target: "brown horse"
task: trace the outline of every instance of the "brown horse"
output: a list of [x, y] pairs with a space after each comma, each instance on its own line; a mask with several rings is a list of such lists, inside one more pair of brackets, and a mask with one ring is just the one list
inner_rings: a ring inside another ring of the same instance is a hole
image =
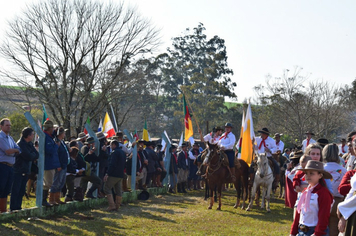
[[207, 178], [210, 191], [210, 203], [208, 209], [212, 209], [214, 201], [213, 197], [213, 190], [217, 187], [219, 205], [217, 210], [221, 210], [221, 196], [222, 188], [225, 183], [233, 183], [237, 192], [237, 199], [234, 208], [236, 208], [240, 205], [241, 185], [242, 182], [243, 196], [243, 203], [242, 208], [245, 208], [245, 202], [247, 197], [248, 177], [248, 166], [246, 162], [240, 159], [238, 160], [240, 164], [240, 168], [235, 168], [235, 174], [236, 180], [233, 182], [230, 173], [228, 169], [224, 164], [222, 159], [227, 157], [224, 152], [220, 150], [216, 144], [209, 144], [210, 154], [210, 162], [207, 175]]

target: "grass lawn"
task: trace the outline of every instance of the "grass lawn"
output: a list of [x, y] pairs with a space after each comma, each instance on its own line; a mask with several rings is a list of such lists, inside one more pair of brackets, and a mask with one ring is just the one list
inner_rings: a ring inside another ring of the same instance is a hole
[[215, 210], [218, 205], [214, 204], [213, 210], [207, 210], [208, 202], [203, 200], [203, 190], [199, 191], [192, 191], [187, 194], [171, 194], [154, 196], [146, 201], [138, 201], [127, 204], [120, 208], [119, 212], [109, 213], [105, 211], [106, 206], [99, 206], [95, 208], [80, 212], [69, 212], [65, 215], [57, 215], [45, 218], [28, 220], [24, 219], [17, 221], [0, 223], [0, 235], [97, 235], [246, 235], [250, 236], [261, 235], [288, 235], [292, 219], [292, 209], [284, 208], [284, 200], [278, 199], [271, 200], [271, 213], [268, 213], [264, 210], [260, 209], [255, 206], [250, 212], [240, 209], [234, 209], [233, 206], [235, 202], [235, 191], [231, 190], [223, 192], [222, 211]]

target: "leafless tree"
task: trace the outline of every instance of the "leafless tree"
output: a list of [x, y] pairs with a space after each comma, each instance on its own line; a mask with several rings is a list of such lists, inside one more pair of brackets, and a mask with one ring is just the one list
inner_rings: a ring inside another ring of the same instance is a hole
[[271, 131], [288, 134], [293, 141], [297, 140], [296, 144], [300, 144], [306, 130], [311, 130], [315, 133], [317, 138], [326, 138], [332, 141], [338, 136], [347, 132], [350, 116], [345, 111], [345, 106], [341, 92], [343, 90], [338, 86], [332, 85], [327, 82], [314, 80], [308, 83], [309, 78], [301, 73], [302, 69], [298, 67], [292, 72], [286, 70], [281, 77], [275, 78], [268, 76], [266, 80], [266, 84], [255, 87], [258, 96], [259, 108], [258, 127], [269, 127]]
[[[0, 75], [18, 85], [27, 88], [44, 103], [53, 116], [55, 121], [65, 127], [82, 127], [88, 115], [93, 118], [97, 116], [108, 106], [109, 102], [119, 96], [122, 89], [129, 89], [129, 85], [136, 82], [119, 79], [122, 68], [129, 59], [141, 54], [155, 49], [159, 45], [158, 31], [151, 23], [139, 15], [135, 8], [126, 7], [123, 3], [101, 3], [88, 0], [49, 0], [28, 6], [21, 16], [9, 23], [9, 27], [4, 44], [0, 48], [0, 52], [14, 67], [10, 70], [3, 68]], [[110, 93], [114, 87], [116, 92]]]

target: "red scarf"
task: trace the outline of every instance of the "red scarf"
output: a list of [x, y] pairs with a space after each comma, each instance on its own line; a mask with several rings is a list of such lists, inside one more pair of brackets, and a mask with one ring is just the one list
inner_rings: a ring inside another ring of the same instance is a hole
[[174, 159], [175, 157], [176, 164], [178, 164], [177, 156], [174, 152], [173, 155]]
[[187, 152], [184, 151], [185, 157], [186, 160], [188, 157]]
[[342, 153], [345, 153], [344, 147], [346, 146], [344, 145], [342, 145]]
[[310, 139], [307, 139], [307, 145], [305, 146], [308, 146], [310, 141]]
[[263, 144], [266, 149], [265, 139], [266, 141], [267, 138], [267, 136], [264, 140], [263, 138], [259, 146], [259, 151], [261, 149], [262, 145]]
[[279, 141], [275, 143], [277, 144], [276, 145], [278, 146], [280, 141]]
[[220, 137], [219, 141], [220, 140], [224, 138], [225, 139], [229, 136], [227, 135], [231, 132], [226, 132]]

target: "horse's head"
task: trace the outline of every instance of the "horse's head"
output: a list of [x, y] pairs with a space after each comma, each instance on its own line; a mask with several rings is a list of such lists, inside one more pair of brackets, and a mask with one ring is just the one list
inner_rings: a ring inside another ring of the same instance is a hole
[[267, 175], [269, 166], [267, 155], [266, 153], [261, 153], [257, 155], [258, 159], [257, 157], [257, 165], [259, 174], [261, 178], [262, 178]]
[[213, 144], [209, 143], [208, 146], [209, 144], [210, 158], [212, 161], [216, 155], [217, 157], [219, 153], [219, 151], [220, 151], [218, 146], [217, 144]]

